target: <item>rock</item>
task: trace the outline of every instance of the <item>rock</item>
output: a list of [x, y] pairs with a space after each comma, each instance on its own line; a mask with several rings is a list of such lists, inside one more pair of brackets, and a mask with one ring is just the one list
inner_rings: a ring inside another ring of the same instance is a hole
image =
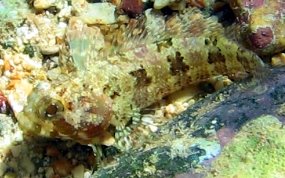
[[153, 6], [155, 10], [156, 9], [162, 9], [166, 7], [168, 7], [173, 10], [183, 10], [186, 6], [186, 1], [184, 0], [153, 0], [154, 2]]
[[245, 125], [232, 141], [229, 145], [227, 145], [220, 156], [213, 163], [212, 171], [209, 171], [207, 177], [246, 177], [251, 178], [258, 177], [262, 178], [271, 177], [282, 177], [285, 175], [284, 166], [285, 162], [284, 158], [285, 154], [285, 142], [284, 138], [285, 132], [281, 122], [279, 122], [277, 118], [269, 115], [260, 117], [253, 121]]
[[144, 5], [142, 1], [143, 0], [123, 0], [122, 3], [121, 8], [128, 14], [132, 16], [134, 16], [142, 13], [143, 11]]
[[33, 4], [34, 7], [36, 7], [34, 8], [38, 10], [47, 9], [52, 6], [55, 5], [56, 1], [57, 0], [35, 0]]
[[95, 24], [111, 24], [116, 22], [115, 12], [116, 6], [110, 3], [89, 3], [82, 9], [79, 16], [85, 23], [90, 25]]
[[83, 178], [84, 176], [84, 166], [83, 165], [79, 165], [76, 167], [71, 171], [74, 178]]
[[175, 1], [173, 0], [154, 0], [154, 8], [157, 9], [161, 9], [169, 5]]
[[272, 57], [271, 61], [271, 65], [274, 66], [285, 66], [285, 54], [284, 53], [280, 53]]
[[204, 0], [187, 0], [187, 4], [188, 4], [193, 7], [202, 8], [204, 8], [206, 5]]
[[257, 28], [256, 32], [252, 32], [249, 36], [250, 41], [252, 44], [254, 48], [258, 49], [262, 49], [271, 44], [273, 40], [273, 33], [271, 28], [269, 27], [263, 27], [265, 28], [260, 27], [262, 28]]
[[[17, 26], [23, 22], [23, 20], [26, 16], [25, 14], [29, 13], [30, 11], [29, 7], [28, 9], [28, 2], [27, 4], [26, 0], [12, 0], [14, 1], [8, 0], [1, 0], [0, 3], [0, 20], [1, 18], [0, 25], [2, 27], [6, 27], [4, 26], [8, 23], [6, 22], [11, 23], [15, 26]], [[3, 35], [3, 32], [2, 33]]]
[[57, 54], [58, 53], [60, 48], [59, 45], [54, 45], [52, 46], [40, 46], [40, 50], [43, 55], [50, 55]]
[[273, 53], [278, 53], [285, 49], [285, 36], [284, 32], [285, 24], [284, 18], [285, 12], [285, 6], [284, 2], [280, 1], [276, 1], [254, 0], [234, 0], [229, 2], [237, 17], [241, 27], [242, 27], [242, 36], [248, 47], [256, 52], [261, 55], [269, 55]]

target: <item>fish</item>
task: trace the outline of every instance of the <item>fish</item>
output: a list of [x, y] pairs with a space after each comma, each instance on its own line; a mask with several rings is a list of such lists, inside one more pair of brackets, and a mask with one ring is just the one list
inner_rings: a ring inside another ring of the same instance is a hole
[[[23, 110], [16, 115], [19, 125], [27, 134], [53, 138], [58, 138], [72, 140], [84, 144], [112, 145], [116, 142], [114, 135], [116, 131], [126, 126], [132, 118], [138, 117], [140, 111], [174, 92], [182, 89], [192, 84], [201, 82], [220, 75], [227, 76], [232, 80], [240, 80], [251, 76], [259, 77], [263, 73], [265, 66], [260, 57], [253, 52], [246, 49], [236, 41], [227, 37], [224, 28], [215, 17], [208, 16], [196, 8], [186, 8], [185, 10], [166, 16], [151, 9], [146, 11], [144, 16], [130, 21], [128, 25], [118, 27], [110, 34], [102, 34], [103, 30], [95, 26], [88, 26], [81, 21], [75, 18], [69, 20], [69, 26], [66, 33], [66, 46], [61, 49], [60, 65], [56, 68], [58, 76], [52, 77], [47, 76], [46, 80], [37, 81], [27, 100]], [[108, 41], [105, 36], [111, 37]]]

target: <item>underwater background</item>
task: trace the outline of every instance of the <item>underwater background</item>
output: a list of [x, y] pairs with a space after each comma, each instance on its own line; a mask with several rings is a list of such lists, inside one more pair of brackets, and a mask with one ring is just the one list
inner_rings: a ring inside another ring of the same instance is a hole
[[285, 177], [284, 162], [285, 151], [283, 122], [285, 114], [285, 53], [285, 2], [281, 0], [272, 1], [266, 0], [0, 0], [0, 177], [10, 178], [23, 177], [47, 178], [132, 177], [174, 177], [178, 178], [195, 177], [274, 178]]

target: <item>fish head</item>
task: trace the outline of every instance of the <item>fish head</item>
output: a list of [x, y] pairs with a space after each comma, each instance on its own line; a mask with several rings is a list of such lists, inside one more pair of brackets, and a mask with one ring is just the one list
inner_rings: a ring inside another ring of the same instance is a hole
[[114, 143], [114, 139], [108, 131], [112, 114], [112, 100], [103, 94], [98, 94], [87, 89], [83, 90], [82, 86], [80, 87], [69, 82], [58, 86], [54, 86], [48, 83], [41, 83], [35, 87], [27, 98], [27, 102], [22, 112], [17, 115], [17, 118], [21, 127], [26, 133], [34, 135], [52, 138], [70, 139], [83, 144], [99, 144], [110, 145]]

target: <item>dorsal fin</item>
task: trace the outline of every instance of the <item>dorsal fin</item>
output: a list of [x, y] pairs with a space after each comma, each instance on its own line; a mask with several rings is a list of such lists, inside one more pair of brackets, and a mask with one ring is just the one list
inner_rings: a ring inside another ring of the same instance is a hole
[[171, 38], [183, 38], [204, 36], [209, 36], [217, 34], [222, 34], [223, 30], [222, 25], [218, 23], [216, 19], [207, 15], [202, 14], [200, 10], [196, 8], [188, 8], [178, 13], [174, 13], [170, 16], [164, 16], [161, 12], [151, 9], [145, 10], [145, 15], [138, 18], [130, 20], [130, 23], [126, 27], [123, 32], [116, 32], [122, 34], [122, 36], [114, 36], [113, 41], [113, 46], [114, 48], [112, 53], [120, 53], [123, 51], [128, 51], [142, 45], [147, 44], [160, 43], [167, 40]]

